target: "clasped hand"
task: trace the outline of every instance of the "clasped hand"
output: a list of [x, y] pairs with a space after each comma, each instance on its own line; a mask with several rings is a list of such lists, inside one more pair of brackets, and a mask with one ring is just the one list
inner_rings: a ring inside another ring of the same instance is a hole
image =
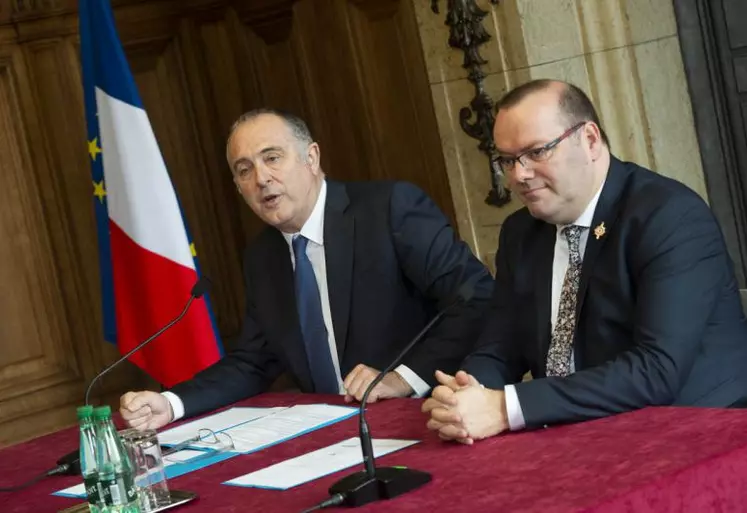
[[[345, 377], [343, 385], [346, 392], [345, 397], [345, 402], [361, 401], [366, 390], [369, 386], [379, 374], [379, 370], [373, 368], [363, 364], [359, 364]], [[397, 372], [393, 371], [386, 374], [383, 378], [372, 390], [368, 398], [368, 403], [373, 403], [381, 399], [404, 397], [411, 395], [414, 392], [410, 386]]]
[[428, 429], [436, 431], [442, 440], [453, 440], [466, 444], [471, 444], [475, 441], [493, 436], [509, 429], [506, 411], [505, 396], [503, 391], [484, 388], [472, 375], [460, 370], [454, 377], [437, 370], [436, 377], [440, 385], [434, 388], [431, 397], [423, 403], [422, 411], [430, 416], [427, 425]]

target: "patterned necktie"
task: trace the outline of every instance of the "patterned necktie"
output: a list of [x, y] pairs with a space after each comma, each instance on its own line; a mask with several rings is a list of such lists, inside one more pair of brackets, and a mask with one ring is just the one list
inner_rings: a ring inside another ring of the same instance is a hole
[[546, 376], [568, 376], [571, 372], [571, 362], [576, 319], [576, 308], [582, 261], [579, 249], [581, 235], [585, 227], [571, 225], [561, 231], [568, 241], [569, 253], [569, 262], [561, 292], [556, 323], [552, 335], [549, 350], [547, 355]]
[[339, 394], [339, 386], [330, 349], [327, 329], [324, 323], [320, 293], [314, 272], [310, 261], [306, 253], [308, 239], [299, 235], [292, 242], [295, 259], [295, 289], [300, 325], [312, 379], [316, 393]]

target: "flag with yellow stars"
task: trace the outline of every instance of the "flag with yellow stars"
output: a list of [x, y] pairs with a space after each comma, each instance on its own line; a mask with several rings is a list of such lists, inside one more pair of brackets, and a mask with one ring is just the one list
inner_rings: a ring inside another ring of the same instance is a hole
[[207, 297], [194, 287], [199, 277], [194, 246], [190, 240], [176, 194], [120, 42], [108, 0], [79, 0], [81, 51], [87, 130], [87, 147], [92, 173], [92, 196], [97, 222], [105, 340], [116, 344], [123, 354], [164, 327], [181, 313], [190, 300], [186, 314], [179, 321], [130, 359], [167, 388], [189, 378], [218, 360], [223, 353]]

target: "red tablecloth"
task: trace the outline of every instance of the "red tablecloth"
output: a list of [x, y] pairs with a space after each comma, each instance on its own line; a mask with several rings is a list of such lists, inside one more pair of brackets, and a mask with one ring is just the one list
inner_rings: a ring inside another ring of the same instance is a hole
[[[553, 512], [627, 512], [636, 513], [697, 512], [747, 512], [747, 410], [676, 408], [652, 408], [591, 422], [497, 437], [468, 446], [444, 443], [427, 431], [419, 400], [401, 399], [370, 405], [368, 419], [375, 437], [419, 439], [424, 442], [379, 459], [381, 465], [405, 465], [432, 473], [433, 481], [418, 490], [390, 501], [365, 506], [358, 511], [416, 512], [443, 511], [548, 513]], [[353, 418], [250, 455], [243, 455], [170, 481], [171, 488], [195, 491], [201, 498], [179, 509], [186, 513], [209, 512], [298, 512], [326, 498], [328, 486], [357, 467], [282, 492], [222, 485], [223, 481], [356, 435], [357, 419]], [[77, 447], [77, 430], [69, 429], [0, 451], [0, 487], [14, 485], [53, 466], [58, 456]], [[80, 480], [72, 477], [54, 477], [21, 492], [0, 494], [0, 513], [51, 513], [75, 504], [76, 500], [49, 495]], [[239, 405], [272, 406], [319, 402], [341, 404], [341, 398], [329, 396], [266, 394]]]

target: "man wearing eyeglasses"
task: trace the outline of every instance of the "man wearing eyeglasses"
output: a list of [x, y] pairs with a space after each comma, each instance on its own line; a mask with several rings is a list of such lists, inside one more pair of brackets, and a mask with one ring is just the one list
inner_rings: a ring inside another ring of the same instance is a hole
[[[427, 425], [443, 439], [468, 443], [507, 431], [594, 419], [653, 405], [724, 407], [745, 405], [747, 393], [747, 327], [732, 266], [718, 223], [703, 199], [682, 184], [610, 155], [609, 143], [590, 100], [579, 88], [560, 81], [538, 80], [511, 91], [500, 101], [493, 133], [500, 164], [512, 190], [526, 207], [510, 216], [503, 224], [497, 256], [495, 287], [486, 325], [476, 348], [453, 377], [437, 371], [438, 385], [422, 408], [430, 417]], [[521, 382], [526, 372], [530, 371], [534, 379]]]

